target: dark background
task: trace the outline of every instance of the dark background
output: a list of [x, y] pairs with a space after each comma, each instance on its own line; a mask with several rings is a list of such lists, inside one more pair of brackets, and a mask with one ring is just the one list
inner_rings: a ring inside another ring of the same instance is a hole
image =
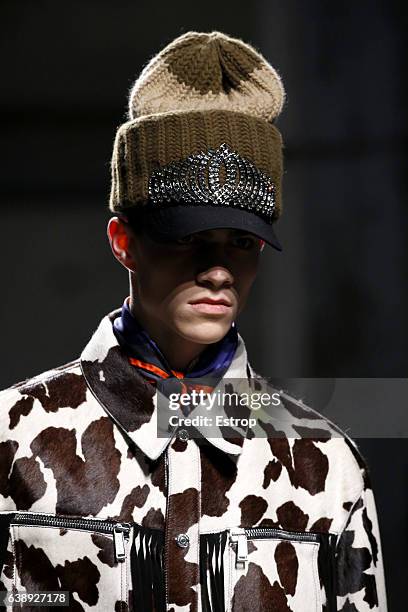
[[[0, 388], [77, 357], [103, 315], [120, 305], [127, 294], [127, 275], [112, 256], [105, 234], [110, 176], [109, 167], [114, 130], [125, 120], [127, 91], [148, 59], [180, 33], [190, 30], [220, 30], [254, 44], [281, 74], [287, 93], [287, 102], [278, 124], [285, 141], [284, 214], [276, 229], [285, 252], [264, 251], [261, 272], [239, 326], [255, 368], [268, 377], [406, 377], [407, 371], [408, 251], [406, 189], [406, 63], [402, 43], [408, 24], [399, 2], [372, 0], [346, 2], [257, 0], [250, 3], [222, 2], [110, 2], [103, 0], [28, 3], [16, 0], [1, 3], [1, 98], [0, 102], [1, 146], [0, 207], [1, 213]], [[376, 493], [382, 537], [390, 611], [407, 610], [407, 474], [407, 439], [358, 439], [358, 443], [369, 464]]]

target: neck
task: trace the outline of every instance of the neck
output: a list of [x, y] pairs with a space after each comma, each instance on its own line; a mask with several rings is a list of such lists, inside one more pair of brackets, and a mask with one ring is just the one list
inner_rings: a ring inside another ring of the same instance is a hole
[[206, 348], [209, 345], [195, 343], [180, 336], [174, 333], [170, 328], [164, 327], [162, 323], [146, 316], [142, 309], [139, 306], [139, 302], [131, 296], [129, 306], [131, 312], [154, 341], [161, 351], [172, 369], [178, 371], [185, 372], [193, 360], [197, 358]]

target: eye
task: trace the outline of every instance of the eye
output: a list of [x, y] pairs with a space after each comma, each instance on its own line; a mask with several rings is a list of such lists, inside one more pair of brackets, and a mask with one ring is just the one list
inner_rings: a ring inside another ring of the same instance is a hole
[[244, 235], [242, 236], [238, 236], [234, 237], [232, 241], [234, 245], [240, 248], [245, 250], [249, 250], [256, 247], [258, 245], [259, 241], [255, 236], [249, 235]]
[[195, 241], [195, 236], [192, 234], [191, 234], [184, 237], [174, 240], [174, 243], [178, 245], [189, 245], [194, 243]]

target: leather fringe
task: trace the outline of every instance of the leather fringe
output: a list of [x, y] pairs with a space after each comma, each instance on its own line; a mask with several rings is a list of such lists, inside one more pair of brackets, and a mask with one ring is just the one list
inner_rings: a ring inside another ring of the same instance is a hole
[[[164, 568], [164, 532], [135, 525], [130, 557], [133, 588], [132, 595], [133, 612], [166, 612], [166, 602]], [[224, 565], [223, 560], [227, 537], [227, 531], [216, 533], [200, 535], [200, 577], [202, 612], [225, 612], [224, 579]]]
[[225, 612], [224, 577], [224, 565], [223, 560], [227, 537], [227, 531], [217, 533], [200, 535], [200, 575], [202, 608], [203, 612]]
[[134, 536], [132, 544], [130, 557], [131, 561], [132, 589], [133, 608], [134, 612], [166, 612], [164, 572], [163, 561], [164, 537], [164, 532], [160, 530], [144, 528], [134, 524]]

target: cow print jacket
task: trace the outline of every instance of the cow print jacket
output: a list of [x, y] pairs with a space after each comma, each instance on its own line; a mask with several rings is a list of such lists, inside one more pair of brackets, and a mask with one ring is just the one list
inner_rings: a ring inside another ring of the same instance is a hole
[[[112, 320], [120, 314], [120, 308], [104, 317], [79, 359], [8, 388], [0, 393], [0, 590], [12, 592], [69, 591], [69, 611], [93, 610], [115, 612], [221, 612], [268, 611], [281, 612], [386, 611], [382, 558], [375, 504], [366, 466], [354, 443], [311, 408], [282, 392], [281, 401], [291, 418], [292, 435], [276, 435], [276, 424], [263, 422], [264, 438], [247, 435], [230, 438], [160, 438], [157, 434], [157, 390], [140, 376], [121, 349], [112, 330]], [[256, 378], [248, 363], [242, 337], [226, 378]], [[26, 603], [20, 608], [6, 608], [31, 610]]]

